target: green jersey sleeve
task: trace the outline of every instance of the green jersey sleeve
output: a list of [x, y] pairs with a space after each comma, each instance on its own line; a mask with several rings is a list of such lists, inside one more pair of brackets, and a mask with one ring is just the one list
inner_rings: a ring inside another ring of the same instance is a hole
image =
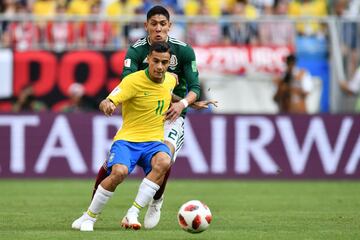
[[189, 46], [188, 46], [184, 48], [184, 49], [182, 57], [183, 66], [183, 70], [184, 76], [186, 80], [187, 86], [187, 90], [193, 92], [197, 94], [197, 99], [199, 99], [200, 95], [200, 88], [199, 75], [196, 63], [196, 57], [193, 49]]
[[124, 64], [123, 71], [121, 75], [121, 79], [124, 79], [126, 76], [139, 70], [141, 70], [139, 64], [139, 54], [138, 54], [136, 49], [132, 47], [129, 47], [126, 54], [124, 61]]

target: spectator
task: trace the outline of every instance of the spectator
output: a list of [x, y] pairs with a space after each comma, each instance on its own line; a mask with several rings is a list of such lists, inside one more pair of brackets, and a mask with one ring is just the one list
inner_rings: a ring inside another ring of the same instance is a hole
[[[112, 26], [113, 32], [116, 37], [114, 38], [116, 45], [123, 45], [127, 46], [129, 44], [134, 43], [137, 39], [142, 37], [147, 34], [143, 28], [143, 24], [139, 22], [130, 22], [132, 21], [124, 23], [113, 23]], [[106, 14], [109, 16], [121, 16], [119, 15], [127, 16], [131, 16], [142, 13], [142, 3], [137, 0], [117, 0], [109, 5], [106, 10]]]
[[[137, 1], [131, 0], [115, 0], [107, 6], [106, 11], [106, 15], [111, 17], [126, 16], [132, 16], [135, 14], [135, 10], [139, 7], [141, 3], [136, 0]], [[112, 32], [113, 37], [112, 41], [117, 47], [121, 47], [127, 44], [128, 40], [125, 36], [124, 36], [127, 29], [126, 25], [130, 25], [127, 23], [123, 23], [120, 21], [116, 21], [112, 23], [111, 22]]]
[[188, 0], [184, 2], [186, 3], [180, 4], [179, 2], [179, 6], [182, 6], [184, 14], [187, 16], [191, 16], [198, 15], [201, 10], [201, 8], [206, 8], [208, 16], [217, 17], [221, 16], [223, 7], [223, 2], [219, 0]]
[[[300, 17], [320, 17], [327, 16], [327, 9], [326, 0], [295, 0], [290, 2], [289, 7], [289, 16]], [[320, 22], [312, 20], [303, 20], [297, 24], [297, 30], [301, 35], [312, 36], [316, 35], [319, 36], [324, 36], [324, 31], [325, 31], [323, 26]]]
[[[339, 84], [342, 90], [349, 95], [353, 96], [354, 95], [359, 93], [360, 89], [360, 68], [359, 66], [355, 72], [355, 73], [351, 79], [352, 80], [346, 81], [344, 80], [339, 82]], [[355, 112], [359, 113], [360, 111], [360, 97], [358, 97], [355, 104]]]
[[115, 0], [106, 6], [106, 15], [111, 16], [129, 15], [133, 15], [135, 12], [135, 10], [141, 7], [142, 1], [138, 0]]
[[52, 16], [55, 14], [56, 6], [56, 1], [54, 0], [36, 0], [33, 5], [32, 9], [32, 13], [35, 15], [42, 16]]
[[[186, 39], [186, 31], [185, 26], [186, 28], [186, 24], [185, 22], [181, 22], [177, 21], [178, 22], [173, 22], [170, 29], [169, 34], [169, 36], [178, 39], [176, 40], [184, 41], [185, 43]], [[175, 14], [174, 9], [171, 8], [173, 7], [168, 7], [166, 8], [170, 14], [170, 16], [174, 16]]]
[[[225, 43], [230, 44], [256, 44], [258, 41], [257, 27], [255, 23], [240, 21], [234, 23], [223, 25], [223, 34], [225, 39]], [[231, 9], [231, 12], [226, 13], [235, 16], [239, 16], [243, 17], [247, 19], [253, 19], [257, 17], [256, 9], [252, 6], [248, 4], [247, 0], [237, 0]]]
[[[36, 24], [30, 21], [24, 20], [18, 20], [20, 21], [15, 21], [9, 24], [4, 34], [4, 40], [5, 46], [9, 46], [19, 51], [23, 51], [33, 49], [34, 45], [38, 44], [40, 37], [40, 32]], [[28, 13], [27, 9], [24, 4], [16, 3], [16, 14], [20, 16]]]
[[0, 14], [4, 14], [3, 13], [5, 9], [5, 4], [2, 0], [0, 3]]
[[143, 0], [143, 4], [141, 8], [141, 12], [144, 13], [148, 12], [153, 6], [157, 5], [161, 5], [166, 8], [168, 9], [169, 8], [173, 9], [173, 12], [177, 14], [182, 14], [183, 12], [181, 8], [179, 6], [177, 2], [179, 1], [175, 0]]
[[[218, 22], [196, 22], [192, 23], [189, 23], [188, 28], [188, 30], [187, 34], [188, 38], [187, 42], [191, 45], [198, 46], [204, 46], [215, 45], [220, 43], [222, 38], [221, 30], [220, 26]], [[205, 16], [209, 16], [209, 11], [207, 7], [203, 5], [203, 7], [199, 9], [199, 13], [197, 15]]]
[[17, 1], [15, 0], [3, 0], [5, 1], [1, 1], [1, 14], [3, 14], [5, 16], [14, 16], [16, 12]]
[[32, 85], [26, 85], [22, 90], [13, 106], [13, 111], [15, 112], [26, 111], [39, 112], [46, 111], [48, 108], [45, 103], [41, 101], [36, 99], [33, 93], [33, 89]]
[[56, 104], [52, 107], [52, 110], [56, 112], [74, 112], [91, 111], [96, 109], [97, 104], [92, 99], [85, 95], [85, 90], [83, 85], [79, 83], [74, 83], [69, 86], [68, 91], [68, 99], [64, 101], [60, 102]]
[[[45, 17], [50, 17], [55, 15], [56, 7], [56, 0], [35, 0], [31, 5], [28, 1], [28, 4], [32, 7], [28, 7], [33, 11], [31, 13], [36, 16]], [[46, 32], [47, 24], [48, 22], [43, 20], [41, 17], [40, 20], [35, 21], [35, 23], [39, 31], [40, 36], [39, 37], [40, 42], [38, 43], [42, 44], [44, 39], [46, 38]]]
[[[92, 48], [102, 48], [106, 47], [110, 42], [111, 44], [112, 37], [111, 26], [109, 22], [105, 20], [101, 20], [103, 21], [91, 21], [83, 23], [82, 22], [80, 33], [81, 31], [81, 36], [82, 40], [85, 44], [85, 46]], [[94, 16], [98, 16], [100, 12], [100, 4], [98, 3], [94, 3], [91, 7], [91, 15]]]
[[[15, 15], [16, 13], [16, 0], [5, 0], [0, 2], [1, 9], [0, 14], [1, 14], [6, 17], [11, 17]], [[2, 34], [0, 39], [1, 43], [4, 47], [9, 47], [10, 43], [9, 35], [7, 34]], [[9, 23], [8, 21], [5, 21], [1, 23], [0, 30], [1, 33], [5, 32], [8, 27]]]
[[305, 100], [312, 87], [312, 80], [310, 74], [306, 70], [296, 67], [296, 57], [293, 55], [289, 55], [286, 59], [286, 73], [281, 77], [274, 78], [274, 82], [277, 86], [277, 90], [274, 96], [274, 100], [277, 104], [280, 112], [285, 113], [305, 113], [307, 112]]
[[[259, 38], [260, 44], [264, 45], [283, 46], [295, 46], [295, 41], [296, 31], [293, 23], [288, 21], [287, 13], [288, 11], [288, 0], [276, 0], [274, 6], [274, 16], [283, 18], [278, 21], [271, 21], [271, 20], [264, 22], [259, 23]], [[286, 21], [280, 21], [284, 19]]]
[[[273, 7], [277, 0], [249, 0], [249, 4], [250, 4], [256, 8], [258, 16], [259, 15], [272, 15], [273, 13]], [[287, 1], [289, 0], [285, 0]]]
[[[124, 34], [125, 40], [127, 44], [134, 44], [138, 39], [146, 36], [147, 34], [145, 29], [143, 23], [137, 22], [130, 22], [124, 26]], [[134, 14], [142, 14], [142, 9], [140, 8], [136, 8]]]
[[72, 22], [63, 19], [63, 17], [66, 13], [66, 9], [65, 5], [61, 5], [59, 4], [56, 8], [56, 13], [55, 18], [53, 21], [49, 21], [47, 24], [46, 31], [46, 39], [49, 46], [53, 49], [58, 52], [63, 51], [67, 48], [71, 47], [74, 42], [74, 26]]
[[91, 6], [93, 2], [92, 0], [73, 0], [69, 2], [68, 9], [68, 14], [71, 15], [86, 16], [90, 14], [91, 10]]
[[358, 46], [359, 48], [358, 37], [359, 33], [360, 33], [358, 29], [359, 25], [356, 21], [351, 21], [349, 18], [358, 16], [360, 13], [360, 1], [335, 0], [334, 5], [334, 12], [337, 17], [341, 20], [339, 29], [340, 33], [340, 37], [342, 41], [342, 48], [343, 58], [345, 63], [346, 69], [346, 76], [352, 76], [356, 70], [358, 63], [359, 57]]

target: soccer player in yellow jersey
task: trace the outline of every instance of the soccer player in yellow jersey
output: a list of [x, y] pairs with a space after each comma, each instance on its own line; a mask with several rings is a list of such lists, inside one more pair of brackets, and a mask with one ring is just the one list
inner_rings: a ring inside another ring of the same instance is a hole
[[138, 193], [132, 206], [128, 211], [121, 223], [123, 227], [137, 230], [142, 227], [138, 220], [138, 215], [141, 209], [149, 204], [162, 182], [165, 175], [171, 164], [171, 154], [170, 150], [164, 143], [164, 122], [165, 114], [170, 104], [172, 96], [172, 92], [177, 83], [176, 78], [171, 74], [166, 72], [170, 62], [171, 53], [169, 44], [165, 42], [159, 42], [151, 45], [148, 57], [149, 67], [144, 70], [138, 71], [127, 76], [122, 81], [110, 94], [106, 99], [101, 102], [99, 108], [107, 116], [111, 116], [119, 104], [122, 104], [122, 110], [123, 124], [114, 137], [107, 162], [108, 176], [101, 182], [87, 211], [79, 218], [73, 222], [72, 228], [82, 231], [93, 231], [93, 227], [96, 220], [106, 203], [110, 198], [118, 185], [132, 172], [136, 165], [142, 167], [146, 175], [139, 187]]
[[[196, 64], [196, 60], [194, 51], [191, 46], [178, 40], [168, 36], [171, 25], [169, 13], [167, 9], [158, 5], [150, 9], [147, 13], [147, 19], [144, 25], [149, 35], [140, 39], [130, 47], [128, 48], [124, 63], [122, 78], [136, 71], [147, 68], [148, 64], [146, 59], [149, 52], [150, 47], [153, 43], [165, 41], [171, 46], [172, 54], [168, 71], [177, 75], [178, 80], [178, 84], [174, 90], [173, 100], [178, 96], [178, 102], [173, 101], [166, 114], [164, 142], [169, 147], [172, 154], [172, 164], [175, 163], [176, 157], [184, 142], [184, 125], [186, 110], [188, 105], [197, 109], [201, 109], [208, 108], [209, 103], [216, 105], [217, 101], [200, 101], [196, 102], [200, 95], [200, 86]], [[161, 209], [164, 199], [163, 195], [168, 177], [170, 173], [170, 168], [165, 176], [164, 180], [149, 206], [144, 218], [144, 228], [149, 229], [153, 228], [160, 222]], [[94, 195], [98, 185], [107, 175], [106, 162], [99, 170], [94, 187]]]

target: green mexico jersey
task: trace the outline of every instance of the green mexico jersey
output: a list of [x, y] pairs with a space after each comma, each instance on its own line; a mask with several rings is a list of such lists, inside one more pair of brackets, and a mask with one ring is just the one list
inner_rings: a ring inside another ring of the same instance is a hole
[[[185, 43], [171, 37], [168, 37], [168, 42], [171, 48], [172, 54], [168, 71], [177, 74], [179, 83], [174, 89], [173, 93], [182, 98], [185, 97], [188, 91], [192, 91], [196, 93], [199, 99], [200, 93], [200, 85], [198, 77], [198, 72], [196, 64], [196, 59], [194, 51], [191, 46], [190, 46]], [[140, 39], [129, 48], [125, 57], [124, 64], [123, 72], [121, 77], [122, 79], [129, 74], [137, 71], [142, 70], [148, 67], [147, 57], [149, 50], [150, 45], [147, 37]]]

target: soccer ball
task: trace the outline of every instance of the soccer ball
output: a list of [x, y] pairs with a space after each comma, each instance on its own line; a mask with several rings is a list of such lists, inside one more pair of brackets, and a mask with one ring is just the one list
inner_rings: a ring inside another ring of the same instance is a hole
[[198, 200], [192, 200], [183, 204], [180, 208], [177, 215], [178, 219], [178, 222], [181, 228], [186, 231], [192, 233], [199, 233], [204, 231], [208, 228], [210, 224], [212, 219], [212, 215], [210, 210], [207, 205]]

